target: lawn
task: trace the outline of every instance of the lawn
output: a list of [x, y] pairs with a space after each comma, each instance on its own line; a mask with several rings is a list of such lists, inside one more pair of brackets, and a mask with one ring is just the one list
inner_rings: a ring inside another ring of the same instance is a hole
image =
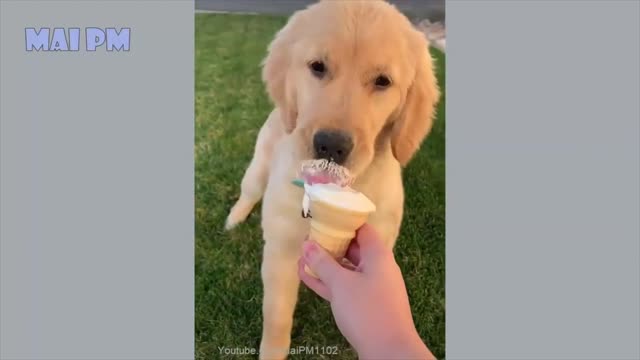
[[[196, 239], [195, 244], [195, 326], [196, 360], [225, 358], [217, 347], [258, 348], [261, 332], [261, 308], [262, 290], [260, 274], [262, 244], [258, 206], [245, 222], [230, 232], [224, 232], [223, 225], [228, 211], [238, 196], [241, 177], [250, 160], [258, 130], [272, 108], [261, 81], [259, 65], [274, 34], [287, 20], [283, 17], [206, 14], [197, 14], [195, 24], [195, 158]], [[418, 332], [438, 358], [445, 358], [445, 117], [444, 101], [441, 101], [435, 126], [426, 143], [403, 173], [406, 191], [405, 217], [395, 251], [397, 260], [404, 273]], [[356, 355], [336, 328], [328, 304], [302, 285], [292, 335], [292, 346], [338, 346], [340, 354], [325, 358], [356, 359]], [[444, 93], [444, 55], [436, 49], [432, 51], [438, 65], [438, 78]]]

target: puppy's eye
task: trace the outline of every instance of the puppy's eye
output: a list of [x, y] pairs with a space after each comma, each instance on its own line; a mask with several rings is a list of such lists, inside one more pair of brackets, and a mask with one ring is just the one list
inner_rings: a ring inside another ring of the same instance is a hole
[[375, 80], [375, 86], [380, 89], [384, 89], [390, 86], [391, 85], [391, 81], [388, 77], [384, 75], [379, 75]]
[[325, 75], [326, 71], [326, 67], [324, 63], [321, 61], [314, 61], [309, 64], [310, 69], [314, 76], [321, 78]]

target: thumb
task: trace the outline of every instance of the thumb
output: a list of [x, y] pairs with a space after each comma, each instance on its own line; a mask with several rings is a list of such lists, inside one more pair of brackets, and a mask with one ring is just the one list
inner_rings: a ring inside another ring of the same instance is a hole
[[309, 267], [318, 277], [325, 284], [330, 285], [331, 283], [336, 277], [341, 275], [341, 272], [346, 271], [328, 252], [317, 243], [314, 241], [310, 240], [303, 243], [303, 255], [306, 263]]
[[365, 224], [357, 230], [355, 241], [358, 246], [361, 258], [372, 260], [378, 258], [386, 253], [391, 252], [391, 250], [387, 248], [379, 236], [376, 230], [370, 224]]

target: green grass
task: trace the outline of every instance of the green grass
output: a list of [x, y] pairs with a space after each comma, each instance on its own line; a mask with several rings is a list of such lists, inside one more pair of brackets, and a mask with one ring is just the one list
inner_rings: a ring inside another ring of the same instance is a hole
[[[259, 207], [255, 209], [246, 222], [231, 232], [223, 232], [223, 226], [227, 213], [239, 194], [239, 185], [244, 171], [250, 160], [257, 132], [272, 108], [261, 83], [259, 65], [274, 34], [287, 20], [282, 17], [198, 14], [196, 18], [195, 161], [196, 232], [195, 253], [195, 334], [197, 359], [224, 359], [217, 347], [258, 347], [261, 333], [261, 307], [262, 291], [260, 269], [262, 242], [259, 218]], [[445, 348], [445, 114], [443, 100], [438, 108], [438, 118], [431, 134], [419, 153], [404, 172], [406, 193], [405, 216], [395, 253], [404, 274], [418, 331], [438, 358], [443, 358]], [[338, 345], [340, 356], [325, 356], [336, 359], [357, 359], [356, 355], [336, 328], [328, 304], [302, 285], [292, 335], [292, 346], [319, 346]], [[438, 78], [444, 93], [444, 54], [434, 49], [433, 54], [438, 64]]]

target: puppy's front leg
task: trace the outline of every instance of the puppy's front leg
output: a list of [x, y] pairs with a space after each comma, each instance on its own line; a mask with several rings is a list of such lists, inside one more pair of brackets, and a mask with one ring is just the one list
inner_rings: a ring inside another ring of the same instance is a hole
[[286, 359], [289, 348], [293, 317], [299, 286], [299, 279], [297, 273], [297, 264], [300, 254], [300, 250], [281, 246], [282, 245], [267, 242], [264, 248], [262, 268], [262, 275], [264, 291], [263, 306], [263, 333], [260, 348], [260, 359]]
[[389, 248], [393, 249], [397, 240], [399, 234], [402, 218], [402, 208], [395, 208], [394, 211], [378, 211], [369, 217], [368, 222], [376, 231], [381, 239]]
[[268, 167], [271, 162], [273, 149], [275, 145], [284, 134], [277, 110], [274, 110], [260, 130], [257, 138], [253, 157], [245, 173], [241, 182], [241, 193], [238, 200], [231, 210], [228, 216], [224, 227], [229, 231], [239, 223], [245, 220], [255, 205], [262, 197], [267, 184], [269, 173]]

